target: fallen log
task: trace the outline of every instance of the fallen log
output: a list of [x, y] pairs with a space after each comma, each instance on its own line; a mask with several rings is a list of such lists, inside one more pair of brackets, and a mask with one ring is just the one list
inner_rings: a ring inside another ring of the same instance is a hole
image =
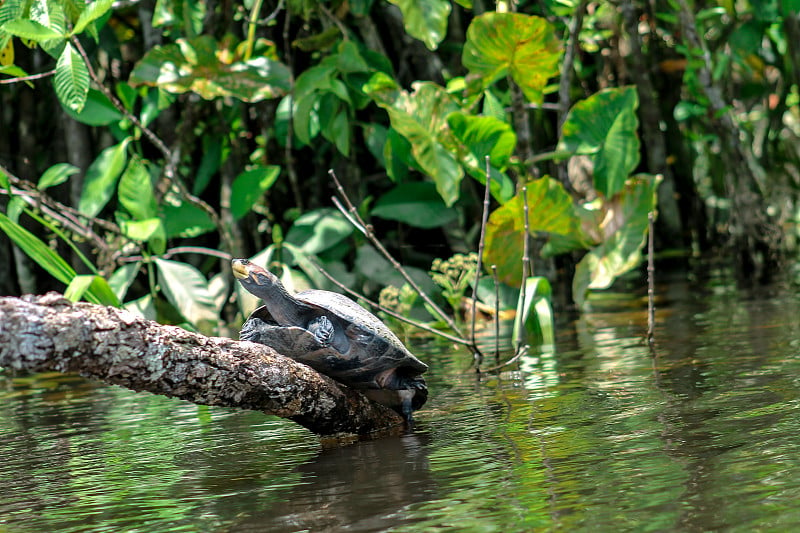
[[256, 410], [292, 420], [319, 435], [328, 436], [347, 434], [364, 436], [403, 427], [404, 421], [400, 415], [302, 364], [280, 354], [264, 345], [196, 334], [175, 326], [166, 326], [137, 316], [125, 310], [85, 303], [72, 303], [56, 292], [40, 296], [0, 297], [0, 367], [17, 370], [71, 372], [136, 391], [144, 391], [182, 399], [199, 404]]

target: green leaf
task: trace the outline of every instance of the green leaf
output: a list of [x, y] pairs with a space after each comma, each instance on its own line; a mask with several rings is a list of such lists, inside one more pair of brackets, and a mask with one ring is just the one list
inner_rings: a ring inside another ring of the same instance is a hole
[[108, 283], [111, 289], [119, 301], [123, 301], [126, 294], [129, 288], [134, 281], [139, 272], [141, 264], [139, 263], [128, 263], [117, 269], [109, 278]]
[[69, 177], [80, 172], [80, 169], [68, 163], [59, 163], [48, 168], [41, 176], [37, 185], [37, 189], [44, 190], [47, 188], [58, 185], [67, 181]]
[[38, 22], [31, 20], [18, 19], [7, 22], [0, 27], [0, 31], [6, 32], [18, 37], [39, 43], [50, 40], [59, 39], [65, 39], [67, 36], [60, 32], [50, 28]]
[[528, 277], [525, 282], [524, 301], [521, 292], [513, 329], [513, 338], [522, 340], [523, 329], [527, 334], [527, 342], [535, 342], [539, 344], [552, 344], [554, 340], [554, 327], [552, 306], [550, 302], [552, 291], [549, 281], [543, 277]]
[[74, 26], [72, 33], [76, 35], [84, 31], [89, 24], [102, 17], [111, 10], [113, 0], [96, 0], [89, 4], [86, 8], [80, 15]]
[[407, 33], [423, 42], [429, 50], [435, 51], [446, 35], [448, 19], [451, 9], [450, 1], [444, 0], [389, 0], [389, 2], [397, 6], [403, 14], [403, 22]]
[[96, 275], [76, 275], [67, 286], [64, 293], [64, 297], [72, 302], [76, 302], [82, 299], [100, 305], [106, 305], [115, 307], [119, 307], [119, 301], [106, 280], [100, 276]]
[[207, 280], [196, 268], [186, 263], [156, 258], [155, 262], [159, 276], [159, 284], [168, 301], [179, 310], [183, 317], [193, 324], [197, 324], [202, 321], [214, 321], [218, 320], [214, 301], [209, 289]]
[[334, 247], [348, 237], [353, 231], [353, 227], [338, 210], [327, 208], [313, 210], [303, 214], [293, 223], [286, 236], [286, 242], [298, 246], [303, 253], [313, 255], [319, 254]]
[[[513, 286], [518, 286], [522, 278], [522, 258], [525, 230], [524, 202], [521, 191], [516, 196], [490, 214], [487, 224], [484, 263], [497, 265], [499, 280]], [[573, 208], [571, 198], [559, 181], [545, 177], [527, 184], [527, 194], [529, 229], [530, 233], [541, 232], [561, 234], [568, 233], [575, 228]]]
[[120, 205], [136, 220], [150, 219], [157, 216], [157, 207], [151, 177], [143, 160], [138, 156], [133, 156], [129, 162], [125, 171], [120, 178], [117, 194]]
[[557, 150], [579, 154], [590, 155], [594, 163], [594, 185], [597, 190], [609, 198], [621, 190], [633, 169], [638, 165], [640, 143], [637, 135], [638, 121], [636, 114], [638, 103], [638, 96], [634, 86], [603, 90], [574, 105], [567, 116]]
[[228, 55], [233, 55], [234, 51], [226, 51], [223, 43], [219, 43], [210, 36], [204, 35], [190, 39], [179, 39], [176, 43], [155, 47], [142, 58], [131, 73], [129, 81], [133, 86], [142, 85], [158, 87], [173, 93], [193, 92], [206, 99], [233, 97], [249, 103], [280, 96], [289, 92], [291, 75], [286, 65], [265, 56], [256, 56], [247, 61], [228, 62]]
[[120, 111], [116, 109], [109, 99], [100, 91], [90, 88], [88, 92], [86, 101], [83, 108], [79, 113], [68, 107], [63, 106], [64, 111], [76, 121], [92, 126], [104, 126], [121, 121], [124, 117]]
[[489, 12], [474, 18], [467, 30], [467, 34], [462, 57], [463, 64], [472, 75], [478, 75], [483, 81], [485, 87], [509, 75], [519, 85], [528, 101], [537, 103], [542, 101], [544, 88], [549, 78], [558, 74], [561, 51], [561, 43], [555, 35], [553, 26], [543, 18], [516, 13], [502, 12]]
[[432, 228], [441, 226], [457, 219], [457, 212], [453, 209], [446, 206], [436, 191], [434, 184], [427, 182], [412, 182], [399, 185], [381, 197], [377, 202], [371, 215], [386, 219], [399, 221], [414, 227], [427, 228]]
[[56, 93], [61, 103], [66, 107], [77, 113], [81, 112], [86, 101], [89, 87], [89, 75], [88, 70], [79, 53], [73, 48], [71, 43], [67, 43], [57, 61], [54, 82]]
[[629, 179], [622, 191], [605, 206], [608, 211], [602, 228], [606, 236], [604, 242], [590, 251], [577, 265], [573, 282], [573, 297], [579, 307], [583, 306], [588, 289], [604, 289], [609, 287], [618, 276], [637, 266], [641, 260], [641, 251], [646, 239], [648, 224], [648, 214], [654, 211], [656, 203], [656, 191], [661, 179], [647, 175], [641, 175]]
[[409, 142], [414, 159], [422, 170], [432, 178], [440, 195], [447, 206], [452, 206], [460, 195], [460, 185], [464, 172], [450, 148], [455, 142], [447, 125], [446, 118], [450, 113], [459, 110], [459, 106], [443, 88], [433, 83], [415, 83], [413, 93], [401, 92], [395, 101], [390, 104], [382, 98], [375, 101], [389, 113], [392, 128], [402, 135]]
[[109, 201], [113, 195], [117, 180], [125, 167], [127, 159], [126, 148], [131, 139], [127, 138], [120, 143], [104, 149], [87, 170], [78, 208], [81, 213], [90, 218], [95, 217]]
[[72, 267], [62, 258], [37, 237], [0, 212], [0, 228], [25, 254], [57, 280], [68, 285], [76, 274]]
[[148, 242], [159, 230], [163, 231], [162, 221], [158, 218], [151, 218], [142, 220], [124, 220], [119, 223], [123, 234], [130, 239], [142, 242]]
[[167, 203], [162, 207], [162, 218], [164, 222], [167, 239], [176, 237], [189, 238], [195, 237], [216, 229], [216, 226], [207, 212], [198, 206], [188, 202], [178, 201], [177, 203], [173, 202]]
[[235, 220], [239, 220], [248, 213], [249, 213], [253, 206], [275, 182], [280, 172], [280, 167], [276, 166], [262, 166], [243, 172], [236, 177], [232, 185], [231, 196], [231, 212]]

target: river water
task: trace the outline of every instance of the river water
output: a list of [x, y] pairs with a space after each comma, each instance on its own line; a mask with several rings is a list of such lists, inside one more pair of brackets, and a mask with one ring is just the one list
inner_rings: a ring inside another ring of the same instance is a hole
[[468, 353], [441, 348], [418, 349], [419, 356], [430, 364], [428, 405], [417, 413], [418, 426], [412, 434], [325, 450], [314, 436], [292, 423], [251, 412], [205, 407], [55, 374], [16, 377], [0, 374], [0, 532], [124, 531], [155, 532], [178, 531], [483, 531], [787, 531], [800, 529], [800, 298], [791, 285], [755, 290], [740, 289], [718, 278], [702, 281], [678, 279], [659, 287], [655, 353], [643, 343], [646, 301], [635, 290], [594, 300], [592, 312], [559, 323], [555, 345], [531, 352], [516, 365], [476, 380]]

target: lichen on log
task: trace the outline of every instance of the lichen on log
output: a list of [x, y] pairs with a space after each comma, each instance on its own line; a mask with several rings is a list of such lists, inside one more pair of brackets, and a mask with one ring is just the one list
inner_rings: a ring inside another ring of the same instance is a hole
[[166, 326], [137, 316], [125, 310], [85, 303], [72, 303], [56, 292], [40, 296], [0, 297], [0, 367], [16, 370], [74, 372], [84, 376], [131, 389], [183, 399], [199, 404], [256, 410], [292, 420], [317, 434], [325, 436], [345, 434], [367, 435], [403, 427], [404, 421], [398, 414], [300, 363], [279, 354], [268, 346], [218, 337], [208, 337], [173, 326]]

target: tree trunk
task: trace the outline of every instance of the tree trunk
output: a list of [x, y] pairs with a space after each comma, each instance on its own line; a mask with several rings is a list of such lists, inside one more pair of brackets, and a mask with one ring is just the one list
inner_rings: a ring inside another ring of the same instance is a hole
[[146, 391], [200, 404], [250, 409], [290, 419], [318, 434], [328, 436], [346, 434], [366, 435], [403, 428], [403, 418], [390, 409], [370, 401], [366, 397], [263, 345], [195, 334], [174, 326], [165, 326], [136, 316], [124, 310], [84, 303], [72, 303], [55, 292], [42, 296], [0, 297], [0, 366], [16, 370], [72, 372], [137, 391]]

